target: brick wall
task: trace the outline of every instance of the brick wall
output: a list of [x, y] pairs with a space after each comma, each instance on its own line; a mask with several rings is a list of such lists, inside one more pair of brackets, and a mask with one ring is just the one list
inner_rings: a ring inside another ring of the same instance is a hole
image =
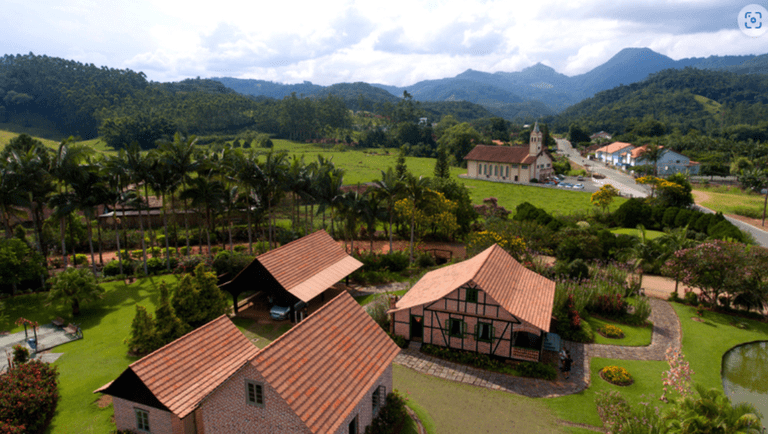
[[358, 433], [363, 433], [366, 427], [370, 425], [373, 419], [372, 394], [381, 385], [386, 386], [386, 395], [393, 391], [393, 387], [392, 366], [390, 365], [369, 390], [365, 394], [353, 411], [348, 416], [336, 432], [336, 434], [348, 434], [349, 424], [356, 415], [358, 418]]
[[[264, 379], [255, 367], [248, 363], [245, 367], [232, 376], [201, 404], [201, 408], [204, 428], [206, 433], [263, 433], [267, 434], [294, 433], [298, 434], [311, 432], [276, 391]], [[263, 383], [264, 406], [260, 407], [248, 404], [246, 400], [246, 379]]]
[[139, 408], [148, 412], [149, 416], [149, 426], [152, 434], [182, 434], [180, 420], [169, 412], [115, 397], [113, 397], [113, 402], [115, 422], [117, 430], [132, 430], [136, 432], [144, 432], [137, 429], [137, 421], [134, 409]]

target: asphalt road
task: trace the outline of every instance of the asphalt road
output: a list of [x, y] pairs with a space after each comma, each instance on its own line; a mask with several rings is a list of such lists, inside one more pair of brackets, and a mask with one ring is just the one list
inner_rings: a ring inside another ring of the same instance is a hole
[[[592, 191], [597, 191], [602, 184], [609, 183], [621, 191], [622, 196], [629, 197], [646, 197], [650, 193], [644, 187], [635, 183], [633, 178], [619, 171], [606, 167], [604, 163], [584, 159], [577, 151], [573, 149], [569, 141], [562, 139], [556, 139], [559, 153], [567, 156], [573, 162], [579, 165], [587, 167], [588, 164], [589, 170], [606, 176], [606, 178], [601, 180], [593, 180]], [[768, 232], [737, 220], [726, 216], [726, 218], [740, 229], [751, 234], [754, 238], [757, 244], [763, 247], [768, 247]], [[707, 213], [714, 213], [714, 211], [696, 204], [695, 208]], [[585, 181], [585, 188], [587, 184]]]

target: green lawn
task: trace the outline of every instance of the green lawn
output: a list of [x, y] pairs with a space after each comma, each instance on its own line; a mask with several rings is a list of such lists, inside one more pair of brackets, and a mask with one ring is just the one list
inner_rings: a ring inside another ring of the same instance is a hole
[[[722, 357], [728, 350], [739, 344], [760, 340], [768, 340], [768, 324], [734, 317], [727, 315], [706, 311], [703, 318], [704, 322], [698, 322], [690, 319], [697, 316], [693, 307], [675, 303], [671, 303], [680, 318], [683, 335], [683, 352], [695, 374], [692, 379], [708, 388], [717, 388], [722, 390], [722, 383], [720, 373]], [[732, 325], [735, 321], [747, 323], [747, 329], [740, 329]]]
[[[612, 229], [611, 232], [617, 235], [620, 234], [635, 236], [639, 238], [642, 236], [639, 230], [635, 228], [620, 228], [616, 229]], [[645, 230], [646, 239], [651, 240], [658, 238], [665, 235], [665, 232], [650, 230]]]
[[[597, 414], [595, 399], [596, 393], [614, 390], [619, 391], [631, 405], [636, 405], [642, 402], [647, 402], [660, 407], [665, 405], [657, 399], [661, 395], [662, 379], [662, 373], [669, 368], [665, 361], [636, 361], [595, 358], [591, 358], [591, 384], [589, 388], [577, 394], [544, 400], [545, 404], [554, 412], [557, 418], [573, 422], [599, 426], [603, 425]], [[598, 373], [603, 367], [615, 365], [626, 368], [633, 377], [635, 381], [632, 385], [623, 387], [613, 385], [603, 380]]]
[[699, 191], [704, 192], [710, 198], [701, 202], [696, 203], [718, 212], [726, 214], [737, 214], [736, 210], [740, 208], [750, 209], [761, 214], [763, 209], [764, 201], [764, 196], [754, 192], [745, 192], [736, 187], [720, 186], [714, 187], [707, 187], [697, 186], [694, 192]]
[[530, 433], [558, 433], [566, 431], [555, 422], [555, 416], [546, 408], [545, 401], [527, 398], [512, 394], [469, 385], [452, 382], [416, 372], [394, 364], [394, 387], [412, 403], [422, 408], [428, 413], [434, 424], [433, 433], [446, 434], [519, 432]]
[[103, 284], [106, 290], [104, 299], [83, 308], [80, 316], [73, 319], [70, 312], [62, 308], [44, 306], [44, 295], [15, 297], [5, 301], [12, 321], [21, 316], [42, 323], [48, 323], [57, 316], [62, 316], [69, 321], [81, 324], [84, 338], [55, 348], [51, 352], [64, 353], [55, 364], [60, 374], [59, 381], [60, 402], [48, 433], [107, 433], [115, 428], [111, 420], [113, 413], [112, 407], [99, 408], [96, 402], [101, 396], [92, 391], [113, 380], [131, 363], [137, 359], [127, 356], [127, 348], [123, 341], [128, 337], [135, 310], [134, 305], [141, 304], [153, 313], [159, 297], [157, 286], [161, 281], [174, 282], [178, 280], [175, 275], [140, 279], [129, 286], [120, 281]]
[[[652, 338], [652, 327], [639, 327], [622, 324], [607, 320], [590, 316], [585, 319], [590, 325], [595, 332], [595, 343], [599, 344], [629, 346], [645, 346], [650, 345]], [[625, 337], [621, 339], [612, 339], [601, 336], [597, 331], [598, 328], [608, 324], [619, 327], [624, 333]]]
[[280, 324], [257, 324], [254, 320], [243, 318], [234, 318], [233, 322], [243, 334], [255, 344], [259, 348], [264, 348], [292, 327], [292, 323]]

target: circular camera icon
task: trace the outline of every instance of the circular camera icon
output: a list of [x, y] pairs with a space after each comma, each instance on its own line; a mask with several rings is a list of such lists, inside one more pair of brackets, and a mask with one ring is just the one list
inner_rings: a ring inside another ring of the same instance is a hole
[[741, 9], [737, 18], [738, 24], [739, 27], [744, 34], [750, 37], [758, 37], [764, 34], [768, 28], [768, 11], [762, 5], [752, 4]]

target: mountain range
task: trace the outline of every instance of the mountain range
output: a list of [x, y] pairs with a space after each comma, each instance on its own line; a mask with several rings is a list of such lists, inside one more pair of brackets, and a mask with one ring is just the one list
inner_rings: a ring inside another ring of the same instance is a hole
[[331, 94], [343, 97], [349, 104], [350, 100], [365, 101], [376, 103], [398, 101], [406, 90], [415, 100], [424, 102], [463, 101], [480, 105], [493, 114], [508, 119], [532, 119], [555, 114], [601, 91], [642, 81], [650, 75], [666, 69], [682, 69], [688, 67], [711, 70], [720, 70], [749, 74], [763, 74], [768, 72], [768, 54], [737, 56], [716, 56], [675, 60], [646, 48], [625, 48], [604, 63], [583, 74], [569, 77], [539, 63], [517, 72], [503, 72], [489, 73], [470, 69], [454, 77], [421, 81], [412, 85], [402, 87], [373, 83], [342, 83], [329, 86], [322, 86], [306, 82], [299, 84], [283, 84], [260, 80], [213, 77], [213, 79], [242, 94], [275, 98], [282, 98], [293, 93], [311, 97]]

